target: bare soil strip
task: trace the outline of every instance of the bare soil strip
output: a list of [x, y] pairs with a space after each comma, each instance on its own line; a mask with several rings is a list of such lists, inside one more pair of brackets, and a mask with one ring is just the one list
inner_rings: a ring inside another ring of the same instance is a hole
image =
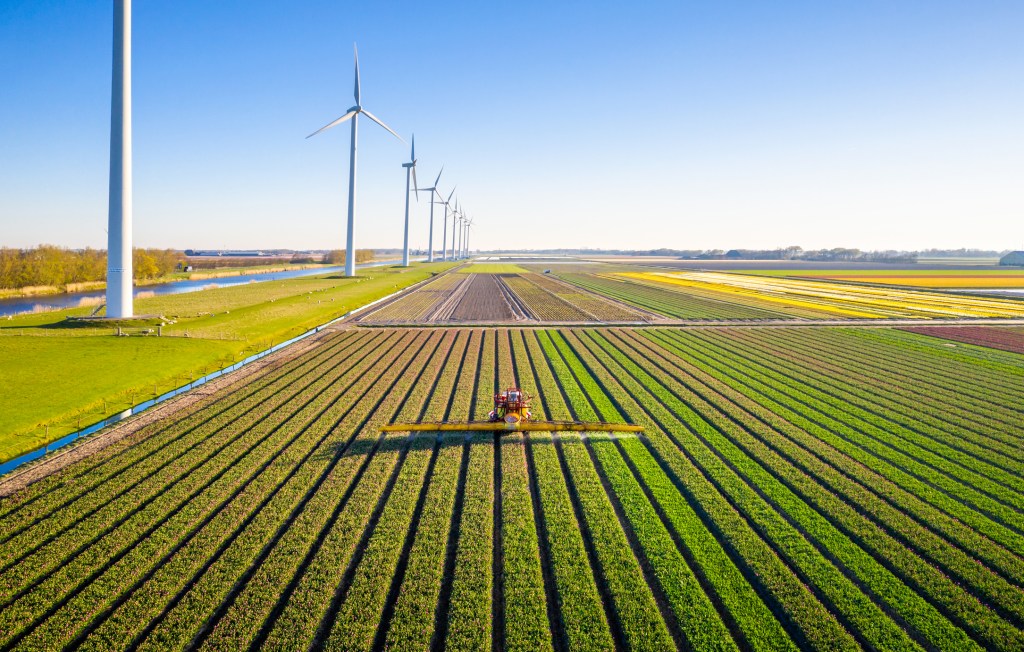
[[487, 274], [473, 274], [468, 288], [450, 317], [450, 321], [455, 322], [490, 321], [507, 322], [515, 319], [515, 315], [503, 296], [501, 286], [494, 275]]

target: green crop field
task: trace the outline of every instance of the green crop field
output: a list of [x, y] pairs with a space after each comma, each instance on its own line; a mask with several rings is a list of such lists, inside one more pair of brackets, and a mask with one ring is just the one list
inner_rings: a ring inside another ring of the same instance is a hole
[[[122, 329], [132, 337], [114, 337], [114, 327], [68, 324], [66, 317], [91, 314], [92, 307], [26, 315], [0, 320], [0, 377], [4, 377], [4, 398], [0, 416], [0, 461], [10, 459], [138, 403], [324, 323], [358, 307], [427, 278], [452, 266], [447, 263], [417, 264], [409, 268], [370, 268], [353, 280], [334, 275], [262, 282], [182, 294], [137, 299], [136, 314], [160, 316], [142, 325]], [[163, 320], [162, 337], [141, 334]]]
[[[1015, 330], [977, 324], [874, 327], [800, 324], [818, 310], [775, 306], [748, 289], [735, 300], [709, 291], [578, 269], [547, 275], [480, 266], [487, 277], [444, 274], [401, 298], [320, 332], [303, 354], [280, 352], [280, 362], [150, 423], [0, 500], [0, 649], [663, 650], [903, 649], [916, 650], [1024, 650], [1024, 451], [1018, 431], [1024, 394], [1024, 342]], [[51, 314], [17, 318], [0, 338], [8, 379], [25, 387], [10, 413], [38, 411], [42, 387], [57, 387], [65, 410], [117, 389], [120, 376], [152, 384], [162, 372], [189, 375], [198, 359], [225, 360], [451, 267], [439, 265], [376, 271], [362, 279], [303, 279], [142, 300], [140, 308], [166, 317], [165, 337], [114, 337], [98, 328], [60, 326]], [[381, 431], [389, 423], [484, 420], [497, 390], [517, 384], [531, 396], [534, 419], [637, 423], [642, 433]], [[108, 366], [107, 376], [76, 383], [98, 365]]]
[[[939, 338], [886, 329], [387, 328], [355, 328], [322, 333], [319, 346], [236, 389], [208, 397], [175, 418], [161, 421], [0, 501], [0, 645], [7, 649], [452, 649], [869, 649], [1014, 650], [1024, 647], [1024, 459], [1018, 425], [1024, 390], [1024, 357], [971, 345], [949, 349]], [[538, 418], [626, 421], [643, 425], [643, 435], [380, 432], [393, 421], [480, 419], [489, 411], [494, 390], [515, 381], [533, 396]]]

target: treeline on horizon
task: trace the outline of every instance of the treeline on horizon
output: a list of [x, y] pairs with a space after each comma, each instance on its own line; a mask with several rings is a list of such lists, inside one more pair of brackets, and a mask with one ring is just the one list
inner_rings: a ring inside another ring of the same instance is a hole
[[[52, 287], [64, 289], [79, 283], [106, 281], [107, 251], [92, 248], [71, 249], [50, 245], [41, 245], [25, 249], [0, 247], [0, 289], [15, 290], [32, 287]], [[184, 252], [172, 249], [151, 249], [135, 248], [133, 252], [133, 279], [147, 280], [165, 277], [190, 265], [197, 267], [207, 267], [187, 258]], [[306, 263], [323, 262], [336, 265], [344, 264], [347, 252], [335, 249], [322, 256], [296, 255], [282, 261], [265, 258], [250, 259], [228, 258], [213, 258], [208, 268], [220, 267], [221, 261], [227, 266], [264, 265], [270, 262]], [[357, 250], [356, 262], [367, 262], [373, 258], [374, 250]]]
[[[881, 251], [864, 251], [854, 248], [839, 248], [806, 250], [798, 246], [772, 249], [714, 249], [696, 250], [662, 248], [646, 250], [608, 249], [542, 249], [520, 250], [524, 253], [574, 255], [609, 255], [670, 257], [695, 260], [802, 260], [820, 262], [855, 262], [910, 263], [915, 262], [920, 258], [993, 258], [1003, 256], [1007, 251], [972, 249], [926, 249], [918, 251], [885, 250]], [[479, 252], [482, 253], [499, 253], [499, 250]]]
[[[41, 245], [30, 249], [0, 248], [0, 289], [16, 289], [39, 286], [64, 288], [73, 284], [106, 280], [107, 251], [88, 248], [79, 251], [51, 245]], [[172, 273], [185, 258], [184, 253], [170, 249], [146, 249], [136, 248], [133, 252], [133, 275], [135, 279], [153, 279]]]

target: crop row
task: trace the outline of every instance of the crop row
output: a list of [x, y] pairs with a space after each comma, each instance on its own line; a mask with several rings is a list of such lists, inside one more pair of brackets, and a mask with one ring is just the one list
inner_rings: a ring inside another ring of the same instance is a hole
[[[0, 609], [0, 645], [30, 648], [143, 649], [191, 648], [464, 649], [858, 649], [1017, 649], [1024, 645], [1024, 553], [1015, 476], [1020, 456], [994, 431], [1010, 412], [985, 413], [984, 381], [1012, 378], [1006, 357], [970, 353], [961, 362], [972, 398], [961, 406], [944, 391], [953, 375], [931, 379], [940, 410], [915, 405], [927, 386], [914, 384], [915, 400], [894, 390], [912, 372], [870, 373], [891, 357], [924, 368], [946, 360], [912, 334], [861, 336], [774, 329], [761, 331], [448, 329], [427, 331], [373, 330], [338, 337], [306, 356], [212, 401], [186, 417], [196, 423], [154, 430], [148, 439], [68, 472], [67, 479], [0, 516], [0, 533], [17, 528], [0, 547], [13, 574]], [[604, 434], [379, 433], [386, 422], [485, 418], [495, 389], [515, 383], [534, 396], [535, 418], [629, 421], [644, 426], [643, 436]], [[841, 362], [817, 353], [825, 340], [840, 343]], [[176, 451], [174, 461], [165, 456], [154, 437]], [[33, 505], [50, 509], [33, 519], [24, 510]]]
[[995, 351], [990, 355], [984, 350], [969, 350], [959, 347], [955, 350], [936, 344], [938, 340], [893, 330], [876, 332], [866, 333], [855, 331], [822, 334], [826, 340], [841, 339], [850, 349], [871, 362], [873, 368], [900, 365], [903, 373], [910, 374], [916, 385], [924, 387], [936, 386], [954, 390], [959, 386], [970, 403], [986, 405], [985, 409], [1011, 413], [1016, 400], [1024, 397], [1024, 387], [1011, 379], [1024, 373], [1016, 356]]
[[599, 321], [596, 317], [583, 310], [565, 299], [556, 295], [534, 283], [524, 276], [520, 275], [506, 275], [501, 279], [529, 309], [535, 315], [542, 321]]
[[[184, 564], [184, 568], [208, 565], [211, 552], [242, 554], [247, 550], [240, 531], [257, 531], [274, 512], [274, 507], [295, 494], [307, 462], [324, 442], [334, 421], [332, 412], [342, 410], [349, 403], [336, 400], [355, 384], [357, 393], [362, 391], [356, 383], [363, 372], [373, 369], [372, 364], [358, 371], [338, 378], [337, 393], [322, 395], [290, 418], [276, 425], [270, 418], [253, 430], [271, 427], [278, 436], [266, 440], [267, 459], [249, 456], [233, 464], [228, 475], [250, 476], [233, 491], [216, 482], [200, 497], [209, 499], [192, 501], [171, 517], [160, 522], [149, 534], [98, 577], [92, 578], [82, 591], [33, 631], [28, 641], [39, 639], [53, 642], [57, 636], [69, 636], [75, 631], [68, 623], [90, 624], [92, 617], [110, 615], [102, 608], [129, 587], [138, 588], [137, 583], [152, 579], [145, 574], [151, 566], [160, 573], [155, 581], [187, 582], [192, 575], [170, 560]], [[205, 595], [193, 586], [175, 613], [187, 612], [189, 601]], [[161, 585], [154, 593], [158, 600], [174, 594]], [[386, 356], [373, 362], [383, 368], [395, 361]], [[174, 628], [158, 628], [158, 634], [173, 633]], [[88, 552], [102, 553], [104, 546], [93, 546]], [[137, 600], [155, 595], [143, 590]], [[175, 622], [174, 617], [162, 620], [161, 625]], [[121, 527], [115, 533], [130, 532], [131, 528]], [[232, 546], [220, 545], [230, 539]]]
[[[672, 373], [669, 373], [668, 377], [670, 378], [672, 377]], [[900, 561], [904, 561], [902, 559], [898, 558], [896, 558]], [[640, 373], [639, 368], [638, 368], [637, 372]], [[678, 410], [680, 408], [677, 408], [677, 412]], [[663, 376], [661, 375], [659, 374], [659, 376]], [[902, 557], [901, 555], [900, 557]], [[989, 615], [991, 615], [990, 613]], [[1010, 640], [1012, 640], [1011, 638]], [[706, 413], [707, 415], [707, 412]], [[1004, 642], [1005, 644], [1005, 641]]]
[[827, 374], [831, 380], [884, 404], [904, 406], [908, 414], [920, 415], [922, 419], [943, 429], [970, 432], [960, 439], [1011, 457], [1021, 457], [1013, 438], [1007, 436], [1008, 426], [1013, 423], [1013, 417], [992, 398], [973, 397], [975, 387], [983, 397], [984, 385], [975, 385], [966, 369], [962, 374], [959, 383], [948, 385], [935, 377], [926, 384], [919, 379], [921, 373], [910, 368], [899, 359], [873, 359], [871, 350], [859, 350], [860, 342], [853, 342], [855, 348], [839, 346], [839, 339], [829, 355], [823, 355], [816, 343], [781, 330], [767, 338], [735, 332], [729, 334], [729, 339], [747, 343], [773, 356], [777, 355], [805, 370]]
[[371, 323], [387, 323], [392, 322], [405, 323], [426, 320], [459, 286], [465, 280], [462, 275], [454, 274], [441, 274], [430, 281], [383, 307], [375, 310], [359, 320]]
[[1014, 472], [999, 468], [998, 464], [1013, 465], [1012, 460], [986, 451], [968, 441], [959, 441], [955, 434], [920, 423], [914, 428], [900, 427], [897, 416], [880, 404], [859, 405], [856, 396], [848, 396], [814, 382], [808, 382], [801, 376], [776, 372], [782, 387], [792, 387], [808, 400], [813, 400], [827, 409], [836, 418], [855, 427], [878, 444], [908, 456], [932, 469], [982, 492], [999, 501], [1020, 507], [1024, 496], [1019, 496], [1020, 484]]
[[[859, 451], [867, 453], [873, 460], [881, 460], [951, 495], [957, 496], [959, 501], [1016, 531], [1021, 516], [1011, 505], [1004, 502], [1012, 498], [1012, 492], [1000, 491], [990, 487], [992, 483], [982, 478], [964, 479], [965, 473], [957, 473], [957, 469], [930, 456], [925, 460], [920, 459], [911, 451], [906, 451], [889, 441], [886, 433], [844, 411], [840, 412], [818, 399], [810, 385], [778, 377], [778, 383], [768, 384], [744, 370], [745, 366], [735, 363], [738, 368], [733, 374], [772, 402], [771, 409], [782, 414], [794, 411], [810, 418], [820, 427], [830, 431], [830, 438], [836, 436]], [[985, 490], [995, 490], [995, 496]]]
[[[408, 469], [404, 465], [409, 441], [402, 433], [390, 433], [380, 439], [379, 426], [421, 407], [419, 403], [429, 392], [447, 354], [446, 350], [434, 350], [415, 361], [405, 373], [397, 369], [395, 389], [384, 386], [377, 390], [381, 402], [354, 427], [359, 437], [370, 444], [362, 450], [353, 450], [346, 456], [358, 470], [352, 480], [346, 479], [345, 485], [316, 498], [323, 507], [319, 516], [310, 520], [309, 526], [292, 534], [298, 551], [294, 554], [281, 553], [276, 565], [266, 570], [268, 581], [252, 587], [252, 591], [269, 609], [272, 605], [274, 617], [263, 624], [261, 633], [267, 646], [278, 647], [288, 640], [318, 640], [323, 644], [330, 635], [332, 618], [343, 605], [345, 594], [355, 580], [353, 557], [357, 550], [366, 552], [368, 543], [368, 525], [381, 519], [383, 508], [402, 473], [424, 473], [416, 468], [426, 461], [423, 454], [415, 455]], [[231, 617], [237, 618], [237, 630], [244, 632], [252, 619], [246, 608], [238, 606], [223, 628], [230, 632]], [[404, 497], [409, 490], [409, 482], [401, 484], [398, 496]], [[282, 592], [279, 587], [286, 581], [290, 590]], [[283, 573], [279, 580], [273, 579], [277, 572]], [[423, 453], [422, 442], [416, 446]], [[428, 370], [423, 369], [430, 359]]]
[[[77, 548], [70, 541], [84, 533], [114, 529], [119, 523], [157, 499], [175, 484], [187, 478], [189, 483], [197, 485], [200, 470], [211, 466], [253, 424], [259, 420], [259, 408], [274, 410], [290, 401], [299, 406], [317, 378], [324, 378], [305, 369], [306, 375], [296, 377], [288, 374], [266, 388], [270, 393], [262, 393], [236, 404], [223, 417], [191, 428], [187, 436], [178, 437], [119, 471], [114, 476], [99, 472], [101, 479], [95, 482], [75, 483], [75, 499], [67, 500], [66, 494], [61, 504], [6, 541], [0, 551], [0, 557], [5, 564], [24, 563], [41, 573], [50, 569], [29, 556], [45, 546], [59, 550], [66, 557]], [[361, 350], [344, 348], [328, 356], [323, 365], [310, 368], [343, 371], [374, 349], [364, 346]], [[191, 465], [179, 462], [185, 453]], [[24, 580], [33, 579], [29, 574], [21, 574]], [[201, 414], [188, 419], [202, 419]], [[86, 485], [79, 491], [78, 484]], [[290, 386], [300, 380], [297, 387]], [[13, 584], [6, 589], [15, 590]]]
[[892, 317], [897, 318], [973, 317], [1015, 317], [1024, 315], [1024, 306], [1012, 299], [981, 295], [955, 294], [804, 279], [770, 277], [718, 272], [625, 272], [621, 276], [682, 287], [687, 291], [711, 292], [743, 302], [768, 302], [779, 306], [815, 310], [850, 318]]
[[[129, 514], [114, 527], [109, 527], [103, 518], [88, 520], [53, 539], [20, 562], [20, 568], [36, 571], [18, 573], [19, 582], [5, 583], [5, 595], [20, 596], [13, 602], [6, 602], [0, 620], [10, 615], [23, 626], [31, 622], [30, 615], [38, 613], [79, 583], [71, 579], [87, 577], [108, 565], [120, 555], [132, 550], [135, 543], [152, 536], [166, 519], [184, 513], [194, 515], [189, 508], [197, 504], [217, 505], [221, 496], [217, 489], [233, 480], [244, 484], [246, 478], [242, 473], [244, 460], [266, 460], [262, 455], [274, 455], [278, 440], [290, 434], [278, 427], [293, 413], [281, 411], [276, 414], [280, 420], [264, 420], [232, 441], [222, 452], [192, 472], [188, 482], [179, 482], [163, 488], [153, 500], [137, 508], [128, 505]], [[293, 409], [310, 412], [332, 398], [332, 393], [323, 391], [333, 385], [325, 378], [307, 389]], [[32, 591], [23, 595], [17, 592], [28, 588]]]
[[[813, 360], [808, 356], [813, 352], [799, 346], [778, 346], [774, 337], [759, 337], [755, 334], [735, 331], [725, 333], [701, 334], [712, 346], [741, 347], [744, 357], [768, 364], [776, 364], [790, 376], [813, 380], [816, 387], [833, 395], [838, 395], [851, 404], [888, 419], [904, 428], [925, 434], [946, 446], [965, 451], [991, 464], [1021, 472], [1021, 453], [1014, 445], [1000, 440], [999, 433], [1011, 424], [965, 406], [952, 392], [934, 391], [929, 394], [921, 394], [878, 374], [869, 376], [832, 361]], [[771, 347], [772, 355], [765, 355], [764, 346]]]
[[[858, 503], [872, 513], [889, 511], [887, 503], [899, 510], [892, 517], [902, 522], [899, 511], [916, 519], [917, 525], [909, 523], [894, 530], [901, 531], [903, 527], [916, 528], [922, 525], [935, 531], [998, 569], [1004, 569], [1010, 577], [1024, 575], [1024, 562], [981, 536], [973, 529], [965, 526], [957, 520], [926, 503], [905, 488], [872, 471], [852, 458], [814, 438], [747, 397], [710, 376], [701, 375], [701, 382], [741, 405], [780, 434], [785, 434], [787, 439], [772, 438], [768, 440], [785, 449], [790, 440], [815, 455], [816, 459], [805, 458], [804, 464], [812, 464], [819, 469], [822, 462], [874, 493], [878, 497], [862, 498]], [[956, 548], [949, 548], [938, 542], [935, 547], [940, 551], [955, 555], [960, 551]], [[955, 506], [962, 509], [962, 505], [947, 498], [942, 504]], [[829, 481], [831, 487], [844, 480]], [[776, 348], [774, 359], [782, 357]]]
[[556, 296], [576, 306], [601, 321], [618, 322], [629, 322], [644, 321], [643, 315], [621, 304], [591, 293], [547, 275], [535, 274], [521, 275], [540, 287], [550, 292]]
[[[947, 648], [965, 645], [962, 634], [944, 624], [944, 618], [934, 611], [936, 607], [961, 618], [979, 630], [988, 629], [987, 635], [1004, 645], [1013, 638], [1000, 620], [977, 603], [977, 599], [965, 593], [897, 542], [879, 532], [876, 525], [852, 511], [848, 505], [818, 484], [814, 477], [802, 474], [777, 455], [770, 452], [747, 432], [723, 422], [715, 424], [722, 433], [730, 436], [731, 442], [719, 437], [709, 438], [709, 442], [721, 441], [714, 446], [726, 456], [729, 450], [742, 449], [747, 459], [736, 458], [735, 464], [769, 496], [776, 494], [779, 506], [798, 519], [808, 534], [812, 535], [879, 596], [891, 595], [886, 601], [890, 608], [930, 637], [932, 644]], [[877, 565], [883, 562], [891, 572], [920, 587], [922, 598], [908, 591]], [[771, 485], [782, 481], [792, 491], [771, 492]], [[716, 413], [706, 406], [701, 412], [711, 418]], [[836, 529], [846, 532], [849, 540], [837, 535]], [[754, 465], [755, 460], [764, 469], [771, 469], [771, 475]], [[793, 495], [800, 496], [803, 502], [793, 500]], [[925, 602], [922, 597], [931, 598], [931, 604]], [[948, 634], [940, 635], [945, 626]], [[813, 505], [815, 512], [806, 508]], [[686, 391], [677, 387], [676, 392]]]
[[[721, 369], [705, 365], [704, 370], [717, 376], [756, 405], [768, 417], [787, 422], [800, 429], [795, 431], [797, 436], [806, 433], [801, 439], [803, 444], [814, 449], [819, 457], [832, 461], [836, 466], [853, 471], [863, 470], [870, 486], [885, 491], [890, 485], [896, 490], [887, 496], [892, 500], [903, 497], [907, 498], [904, 508], [928, 516], [924, 519], [939, 526], [944, 521], [935, 518], [937, 509], [970, 526], [976, 533], [1012, 550], [1019, 550], [1024, 540], [1017, 533], [1007, 529], [962, 503], [958, 496], [948, 494], [910, 474], [902, 468], [875, 457], [842, 437], [842, 430], [834, 431], [824, 427], [824, 417], [797, 404], [790, 406], [776, 400], [780, 396], [772, 396], [773, 388], [758, 381], [748, 374], [723, 374]], [[887, 481], [880, 484], [879, 478]]]
[[896, 379], [905, 386], [920, 392], [958, 393], [969, 406], [981, 407], [980, 413], [991, 412], [1004, 415], [1012, 413], [1014, 401], [1022, 398], [1022, 390], [1006, 377], [1014, 373], [1014, 367], [989, 367], [990, 360], [974, 356], [972, 351], [957, 350], [951, 351], [945, 347], [923, 347], [932, 339], [891, 330], [866, 333], [854, 329], [828, 330], [810, 333], [800, 341], [805, 346], [823, 345], [835, 348], [832, 352], [845, 364], [855, 369], [868, 369], [870, 374], [878, 374], [887, 379]]
[[[745, 305], [708, 297], [675, 289], [612, 276], [576, 273], [563, 273], [558, 276], [566, 281], [591, 291], [649, 311], [680, 319], [701, 320], [745, 320], [785, 318], [791, 316], [789, 312], [781, 312], [758, 306]], [[805, 316], [823, 316], [817, 314]]]
[[[308, 553], [310, 544], [323, 529], [333, 513], [341, 507], [337, 497], [344, 494], [358, 479], [358, 469], [365, 456], [362, 451], [350, 450], [342, 454], [335, 469], [328, 471], [323, 484], [281, 532], [281, 538], [257, 568], [248, 582], [214, 626], [206, 643], [212, 647], [235, 648], [251, 644], [254, 633], [251, 623], [266, 620], [281, 597], [279, 592], [270, 588], [287, 585]], [[358, 432], [355, 441], [372, 450], [378, 436], [376, 430], [380, 420], [394, 413], [404, 401], [416, 400], [426, 393], [451, 344], [449, 337], [448, 341], [434, 342], [418, 354], [404, 373], [391, 372], [380, 379], [386, 384], [385, 393], [374, 393], [371, 402], [352, 419], [339, 425], [343, 430]], [[408, 476], [416, 477], [430, 457], [429, 447], [423, 446], [428, 442], [414, 442], [405, 456], [398, 482], [404, 489], [409, 486]], [[389, 457], [392, 449], [404, 445], [400, 438], [388, 438], [376, 445]], [[352, 584], [354, 590], [360, 590], [364, 584]], [[417, 487], [423, 482], [421, 477], [412, 483]]]
[[1016, 332], [1008, 329], [989, 327], [933, 327], [929, 328], [905, 328], [909, 332], [992, 348], [1015, 353], [1024, 353], [1024, 333]]
[[[117, 474], [133, 468], [151, 456], [178, 444], [179, 438], [194, 435], [202, 439], [215, 429], [237, 416], [239, 404], [247, 405], [240, 412], [248, 412], [261, 401], [278, 393], [267, 388], [287, 378], [293, 382], [301, 378], [314, 366], [322, 364], [329, 357], [328, 352], [348, 347], [362, 338], [343, 332], [323, 342], [324, 350], [316, 355], [304, 355], [250, 378], [240, 387], [233, 386], [198, 402], [173, 421], [162, 420], [146, 426], [133, 436], [114, 443], [77, 464], [70, 466], [35, 483], [0, 504], [0, 517], [10, 524], [10, 529], [4, 533], [4, 540], [27, 524], [47, 518], [56, 510], [66, 507], [74, 498], [90, 492]], [[179, 455], [189, 450], [187, 446], [174, 448]], [[205, 426], [201, 434], [196, 430]]]

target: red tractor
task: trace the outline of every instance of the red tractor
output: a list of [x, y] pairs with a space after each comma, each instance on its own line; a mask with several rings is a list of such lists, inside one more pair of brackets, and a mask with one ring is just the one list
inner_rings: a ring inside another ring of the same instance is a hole
[[512, 387], [494, 395], [494, 408], [487, 417], [490, 422], [502, 422], [512, 425], [531, 420], [532, 415], [528, 409], [530, 397], [518, 387]]
[[487, 421], [401, 423], [394, 423], [383, 426], [381, 430], [389, 432], [438, 431], [495, 431], [520, 432], [535, 431], [558, 432], [566, 431], [585, 432], [627, 432], [638, 433], [643, 430], [640, 426], [631, 424], [598, 422], [566, 421], [534, 421], [529, 410], [530, 397], [516, 385], [494, 395], [494, 408], [488, 415]]

